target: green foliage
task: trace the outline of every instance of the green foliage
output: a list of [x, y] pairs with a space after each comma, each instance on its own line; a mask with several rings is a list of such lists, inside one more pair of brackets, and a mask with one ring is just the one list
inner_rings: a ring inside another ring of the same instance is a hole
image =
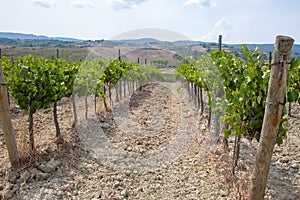
[[111, 60], [95, 59], [97, 60], [87, 61], [83, 63], [77, 77], [75, 81], [75, 92], [78, 96], [82, 96], [95, 95], [96, 97], [101, 95], [105, 100], [106, 96], [104, 92], [104, 87], [111, 85], [117, 86], [118, 81], [120, 81], [123, 77], [129, 81], [148, 81], [156, 79], [163, 77], [160, 71], [156, 67], [143, 65], [135, 64], [129, 62], [123, 61], [117, 59]]
[[212, 112], [221, 114], [223, 105], [223, 100], [219, 97], [221, 96], [216, 94], [216, 91], [223, 92], [220, 90], [223, 86], [223, 83], [217, 68], [211, 56], [209, 54], [202, 56], [199, 60], [195, 60], [190, 57], [184, 59], [182, 64], [180, 64], [176, 71], [183, 76], [184, 79], [195, 84], [197, 86], [201, 88], [206, 90], [208, 95], [209, 100], [209, 104], [212, 109]]
[[9, 85], [9, 90], [17, 104], [28, 113], [35, 113], [37, 109], [46, 108], [66, 95], [71, 93], [73, 89], [73, 83], [79, 66], [74, 63], [70, 65], [67, 61], [59, 59], [52, 61], [45, 58], [28, 55], [29, 56], [20, 57], [14, 62], [10, 61], [6, 59], [2, 59], [3, 68], [6, 79]]
[[28, 56], [21, 57], [15, 62], [11, 62], [9, 67], [4, 65], [4, 70], [6, 77], [7, 81], [9, 84], [9, 90], [17, 104], [21, 107], [20, 108], [30, 113], [35, 113], [37, 109], [49, 106], [53, 102], [49, 99], [48, 94], [49, 86], [51, 86], [51, 75], [48, 76], [47, 72], [49, 67], [45, 65], [46, 60], [43, 58], [35, 57], [30, 55]]
[[[56, 59], [52, 61], [45, 58], [28, 55], [29, 56], [20, 57], [14, 62], [5, 59], [1, 59], [5, 76], [8, 84], [9, 84], [9, 91], [14, 98], [14, 100], [19, 106], [23, 110], [29, 115], [29, 134], [31, 150], [34, 150], [33, 120], [33, 115], [38, 109], [47, 108], [46, 113], [50, 111], [49, 106], [54, 102], [54, 120], [57, 122], [56, 113], [56, 102], [58, 101], [66, 95], [72, 93], [74, 80], [76, 76], [79, 66], [75, 64], [69, 65], [66, 60]], [[59, 125], [56, 123], [57, 136], [59, 136]]]
[[153, 60], [153, 62], [152, 60], [153, 64], [160, 65], [166, 65], [167, 67], [168, 63], [168, 60]]
[[105, 76], [104, 82], [107, 84], [110, 83], [114, 85], [116, 85], [119, 80], [120, 80], [124, 73], [126, 73], [128, 70], [132, 69], [133, 65], [132, 63], [115, 59], [110, 62], [108, 66], [105, 70], [104, 72]]
[[126, 80], [130, 81], [145, 82], [147, 82], [157, 80], [164, 80], [164, 77], [160, 70], [158, 69], [154, 66], [145, 65], [135, 64], [131, 64], [130, 70], [127, 70], [126, 73], [125, 72], [123, 76]]
[[140, 80], [143, 81], [147, 82], [159, 80], [164, 80], [164, 76], [162, 75], [161, 71], [154, 66], [144, 65], [140, 65], [139, 68], [139, 72]]
[[[263, 53], [256, 48], [252, 53], [246, 46], [242, 46], [243, 58], [237, 57], [233, 54], [229, 54], [224, 51], [214, 51], [201, 57], [198, 61], [191, 58], [185, 58], [182, 64], [177, 68], [177, 72], [187, 81], [193, 82], [196, 85], [207, 90], [209, 100], [208, 104], [212, 107], [212, 111], [223, 116], [223, 122], [226, 123], [228, 128], [224, 130], [224, 134], [227, 138], [232, 134], [238, 134], [259, 139], [259, 135], [262, 127], [266, 101], [270, 70], [268, 65], [263, 65]], [[289, 68], [288, 87], [288, 101], [291, 102], [299, 101], [299, 93], [300, 61], [293, 59]], [[286, 135], [286, 119], [282, 119], [278, 133], [277, 143], [281, 144]]]
[[288, 69], [287, 85], [288, 97], [288, 102], [296, 102], [298, 101], [300, 103], [299, 95], [300, 91], [300, 60], [292, 59]]
[[101, 95], [104, 99], [105, 98], [105, 94], [101, 88], [105, 85], [104, 81], [105, 77], [104, 71], [107, 65], [107, 61], [100, 59], [96, 59], [98, 60], [86, 61], [82, 63], [81, 62], [81, 66], [77, 76], [74, 83], [74, 93], [78, 95], [79, 96], [84, 96], [93, 95], [97, 96]]
[[[250, 52], [246, 46], [242, 46], [242, 51], [246, 59], [244, 60], [235, 56], [232, 54], [227, 54], [223, 51], [221, 56], [215, 56], [215, 59], [224, 84], [225, 97], [226, 103], [224, 122], [230, 125], [230, 132], [249, 136], [254, 138], [254, 134], [260, 132], [262, 126], [265, 107], [264, 103], [267, 96], [267, 92], [269, 76], [269, 67], [262, 65], [262, 52], [259, 53], [257, 48], [254, 52]], [[211, 53], [214, 54], [219, 54], [218, 50]]]

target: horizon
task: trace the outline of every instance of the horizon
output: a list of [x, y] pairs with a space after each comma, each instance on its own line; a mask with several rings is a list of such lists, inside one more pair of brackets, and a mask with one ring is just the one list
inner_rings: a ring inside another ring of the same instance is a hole
[[[124, 38], [120, 38], [120, 36], [124, 34], [124, 33], [105, 39], [106, 38], [91, 39], [87, 39], [75, 38], [66, 36], [56, 36], [44, 35], [40, 35], [32, 33], [16, 32], [8, 32], [0, 31], [0, 33], [13, 34], [19, 34], [30, 35], [40, 37], [47, 37], [47, 38], [55, 40], [57, 38], [72, 39], [82, 41], [94, 41], [98, 40], [111, 41], [119, 41], [136, 40], [151, 39], [156, 40], [162, 42], [172, 42], [189, 41], [194, 42], [213, 43], [218, 43], [218, 41], [209, 41], [195, 40], [187, 38], [188, 39], [169, 40], [164, 40], [154, 37], [146, 37], [140, 36], [142, 37]], [[247, 43], [243, 42], [239, 43], [226, 43], [222, 42], [222, 45], [240, 45], [244, 44], [255, 45], [255, 44], [260, 45], [270, 45], [274, 44], [275, 40], [272, 44], [272, 42], [266, 43], [253, 43], [249, 42]], [[295, 45], [300, 45], [300, 43], [296, 43], [296, 40], [294, 44]], [[139, 29], [138, 29], [136, 30], [141, 30]], [[130, 31], [128, 32], [133, 32], [131, 31]]]

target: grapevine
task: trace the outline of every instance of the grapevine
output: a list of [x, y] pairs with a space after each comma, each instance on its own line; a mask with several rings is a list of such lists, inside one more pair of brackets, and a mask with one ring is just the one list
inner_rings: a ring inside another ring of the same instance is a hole
[[[231, 134], [244, 135], [250, 139], [255, 138], [259, 140], [264, 114], [266, 97], [270, 70], [268, 65], [263, 65], [263, 53], [256, 49], [252, 53], [245, 45], [242, 49], [244, 59], [237, 57], [233, 54], [222, 51], [214, 51], [201, 57], [198, 61], [191, 58], [186, 58], [183, 63], [177, 68], [177, 72], [182, 75], [185, 80], [207, 90], [207, 94], [209, 98], [208, 104], [212, 109], [212, 113], [217, 113], [223, 116], [222, 120], [226, 125], [224, 131], [224, 135], [228, 138]], [[286, 136], [286, 130], [284, 127], [285, 119], [282, 119], [276, 143], [281, 144]], [[215, 93], [220, 88], [224, 94], [219, 98]], [[296, 93], [290, 100], [298, 100]]]
[[56, 103], [67, 94], [71, 92], [73, 83], [77, 68], [74, 64], [70, 66], [66, 61], [58, 59], [53, 61], [40, 57], [29, 55], [28, 56], [20, 57], [15, 62], [4, 60], [2, 62], [6, 79], [9, 85], [9, 91], [12, 95], [17, 105], [29, 115], [29, 134], [31, 150], [35, 150], [33, 130], [33, 115], [38, 109], [47, 108], [54, 102], [54, 119], [57, 131], [56, 136], [59, 137], [60, 133], [56, 112]]

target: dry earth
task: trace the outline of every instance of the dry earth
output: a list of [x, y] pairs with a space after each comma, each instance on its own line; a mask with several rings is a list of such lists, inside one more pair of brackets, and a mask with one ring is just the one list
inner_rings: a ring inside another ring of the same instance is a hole
[[[200, 116], [180, 82], [174, 83], [154, 83], [143, 86], [130, 97], [124, 99], [115, 105], [112, 113], [105, 115], [92, 115], [93, 109], [90, 109], [88, 121], [84, 117], [84, 107], [81, 101], [77, 102], [79, 117], [79, 121], [75, 130], [72, 125], [73, 119], [70, 100], [64, 99], [58, 109], [63, 141], [54, 140], [55, 130], [51, 113], [45, 114], [41, 111], [34, 116], [36, 122], [34, 126], [38, 156], [35, 163], [24, 165], [23, 169], [11, 173], [2, 133], [0, 148], [1, 163], [0, 180], [0, 199], [132, 199], [247, 199], [247, 192], [251, 172], [253, 168], [255, 152], [257, 143], [242, 139], [241, 156], [235, 177], [231, 173], [233, 139], [229, 139], [229, 148], [225, 151], [222, 144], [216, 144], [216, 140], [212, 136], [212, 131], [207, 128], [207, 116]], [[296, 118], [290, 118], [290, 142], [286, 142], [280, 147], [276, 146], [272, 160], [265, 199], [299, 199], [300, 195], [300, 154], [298, 154], [300, 145], [300, 121]], [[11, 109], [14, 127], [18, 136], [18, 143], [22, 156], [29, 155], [26, 151], [26, 144], [27, 117], [13, 105]], [[299, 113], [300, 109], [299, 105], [294, 105], [293, 113]]]
[[120, 55], [122, 60], [125, 60], [133, 63], [137, 63], [139, 58], [139, 63], [143, 63], [147, 62], [149, 64], [156, 60], [164, 60], [168, 61], [168, 66], [177, 66], [179, 65], [181, 61], [177, 59], [173, 58], [176, 53], [177, 52], [171, 50], [161, 49], [161, 47], [149, 46], [148, 48], [150, 49], [142, 49], [145, 47], [129, 47], [115, 46], [114, 48], [104, 47], [91, 47], [87, 48], [88, 54], [86, 58], [88, 60], [95, 57], [100, 57], [104, 59], [111, 59], [115, 58], [118, 54], [118, 50], [120, 50]]

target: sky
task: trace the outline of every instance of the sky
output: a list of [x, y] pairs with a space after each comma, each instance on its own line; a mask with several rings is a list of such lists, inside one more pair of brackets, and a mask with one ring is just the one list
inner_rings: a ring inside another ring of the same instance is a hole
[[223, 36], [223, 43], [274, 43], [277, 35], [286, 35], [294, 38], [296, 45], [300, 43], [300, 0], [254, 0], [0, 0], [1, 12], [0, 32], [15, 32], [49, 36], [52, 37], [70, 37], [80, 39], [107, 39], [116, 38], [117, 35], [129, 32], [134, 35], [136, 30], [142, 29], [147, 30], [164, 29], [169, 31], [170, 35], [169, 40], [176, 40], [176, 35], [172, 35], [171, 32], [183, 35], [192, 40], [210, 42], [217, 42], [220, 34]]

